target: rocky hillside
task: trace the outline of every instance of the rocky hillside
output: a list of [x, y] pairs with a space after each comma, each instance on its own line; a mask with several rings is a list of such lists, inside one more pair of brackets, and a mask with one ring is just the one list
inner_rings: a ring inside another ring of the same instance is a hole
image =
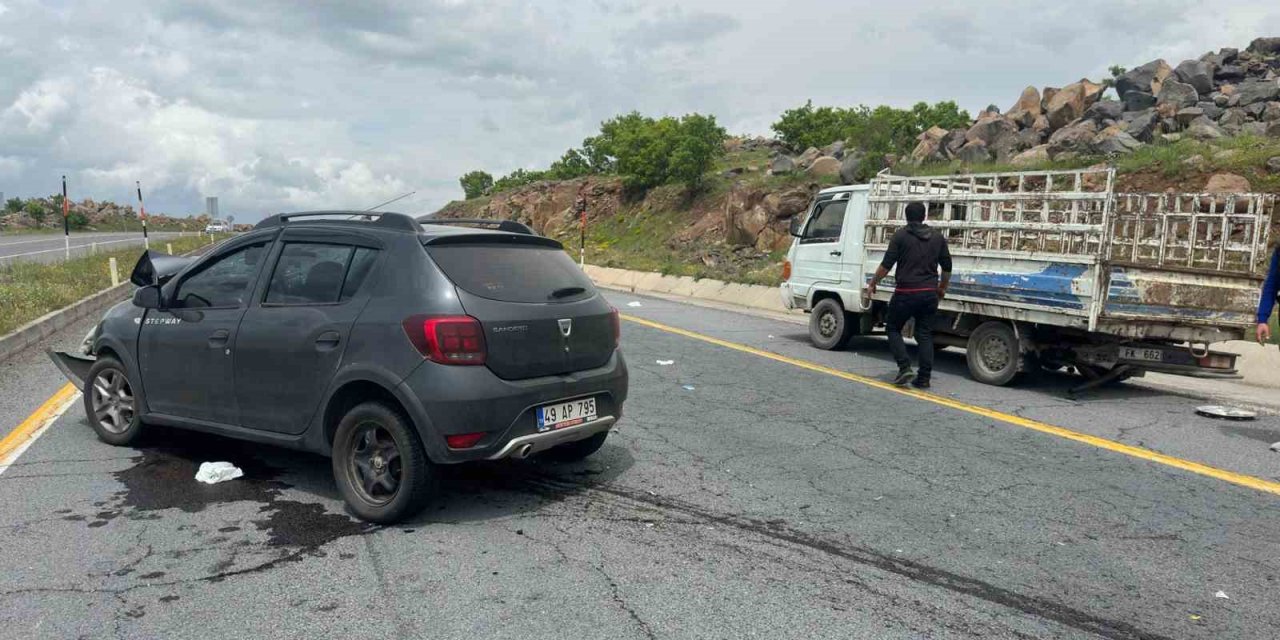
[[[127, 205], [122, 206], [113, 202], [85, 199], [69, 204], [68, 213], [73, 228], [92, 230], [133, 230], [140, 227], [136, 209]], [[16, 230], [61, 229], [63, 224], [61, 201], [50, 198], [33, 198], [21, 201], [0, 204], [5, 205], [0, 211], [0, 230], [12, 231]], [[207, 222], [207, 216], [195, 218], [148, 214], [148, 226], [153, 229], [202, 229]]]
[[1118, 168], [1120, 190], [1143, 191], [1180, 190], [1280, 191], [1280, 38], [1260, 38], [1243, 51], [1224, 49], [1173, 66], [1159, 59], [1128, 71], [1115, 70], [1115, 77], [1102, 84], [1083, 79], [1063, 87], [1027, 88], [1006, 113], [990, 106], [965, 128], [925, 130], [909, 158], [886, 154], [867, 161], [869, 153], [836, 140], [821, 148], [791, 149], [773, 138], [732, 138], [725, 143], [726, 152], [704, 190], [690, 198], [678, 186], [662, 186], [630, 200], [619, 178], [604, 176], [541, 182], [445, 206], [437, 216], [517, 219], [577, 250], [579, 229], [574, 204], [580, 196], [587, 202], [587, 260], [597, 264], [762, 284], [777, 283], [780, 261], [791, 240], [786, 231], [790, 218], [803, 211], [812, 194], [824, 186], [865, 181], [868, 165], [914, 174], [1084, 167], [1106, 163]]

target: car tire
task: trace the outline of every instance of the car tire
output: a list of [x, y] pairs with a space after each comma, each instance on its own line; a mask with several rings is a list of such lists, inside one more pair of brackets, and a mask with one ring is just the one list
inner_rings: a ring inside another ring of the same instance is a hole
[[606, 430], [584, 439], [556, 446], [544, 452], [541, 457], [556, 462], [575, 462], [585, 459], [599, 450], [606, 441], [609, 432]]
[[416, 514], [434, 497], [438, 483], [438, 472], [428, 459], [416, 432], [400, 412], [380, 402], [366, 402], [354, 407], [343, 416], [335, 433], [332, 456], [332, 466], [336, 484], [351, 513], [362, 520], [382, 524], [391, 524]]
[[809, 334], [812, 344], [819, 349], [828, 350], [837, 350], [845, 347], [854, 333], [853, 328], [854, 323], [838, 301], [832, 298], [825, 298], [815, 305], [811, 313], [809, 324]]
[[144, 428], [140, 415], [141, 398], [131, 381], [124, 365], [114, 357], [106, 356], [98, 359], [90, 369], [87, 376], [83, 395], [85, 411], [89, 423], [101, 441], [116, 446], [128, 446], [137, 442], [143, 434]]
[[998, 386], [1009, 385], [1018, 375], [1023, 359], [1018, 339], [1012, 327], [1006, 322], [988, 321], [977, 328], [969, 337], [966, 356], [968, 367], [973, 378], [982, 383]]

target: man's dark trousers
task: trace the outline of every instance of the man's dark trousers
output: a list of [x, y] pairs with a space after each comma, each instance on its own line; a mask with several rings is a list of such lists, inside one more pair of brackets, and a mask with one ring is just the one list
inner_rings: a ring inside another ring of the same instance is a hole
[[889, 303], [886, 323], [890, 349], [901, 372], [910, 368], [910, 362], [902, 334], [902, 329], [908, 320], [915, 318], [914, 334], [918, 345], [918, 355], [919, 365], [916, 379], [918, 383], [930, 381], [934, 358], [933, 339], [933, 323], [938, 307], [938, 296], [935, 290], [915, 292], [895, 292]]

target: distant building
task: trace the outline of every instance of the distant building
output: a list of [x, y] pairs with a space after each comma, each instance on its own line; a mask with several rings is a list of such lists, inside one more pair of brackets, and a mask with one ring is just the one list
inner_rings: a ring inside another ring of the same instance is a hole
[[215, 220], [218, 219], [218, 198], [215, 196], [206, 197], [206, 213], [211, 220]]

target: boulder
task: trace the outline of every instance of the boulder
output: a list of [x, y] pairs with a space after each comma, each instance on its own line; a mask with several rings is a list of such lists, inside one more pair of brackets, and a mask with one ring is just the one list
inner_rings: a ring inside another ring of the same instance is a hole
[[806, 210], [811, 197], [810, 191], [803, 187], [797, 187], [776, 196], [776, 204], [772, 205], [766, 202], [765, 206], [771, 210], [774, 217], [780, 219], [789, 218]]
[[1015, 136], [1018, 130], [1018, 126], [1006, 118], [998, 116], [994, 117], [980, 118], [966, 133], [966, 142], [977, 140], [981, 141], [990, 147], [1007, 138]]
[[790, 173], [795, 170], [796, 166], [794, 161], [788, 155], [779, 155], [770, 162], [769, 169], [771, 173], [777, 175]]
[[1214, 105], [1220, 108], [1225, 108], [1229, 100], [1230, 96], [1220, 92], [1216, 92], [1210, 97]]
[[1180, 125], [1185, 126], [1199, 118], [1207, 117], [1203, 109], [1196, 107], [1187, 107], [1179, 110], [1174, 117]]
[[1059, 88], [1053, 87], [1045, 87], [1041, 94], [1041, 113], [1043, 114], [1047, 109], [1049, 103], [1060, 90]]
[[795, 160], [796, 165], [801, 168], [807, 168], [811, 165], [813, 161], [822, 156], [821, 151], [815, 147], [809, 147], [799, 156]]
[[965, 144], [968, 128], [958, 128], [950, 130], [942, 141], [943, 152], [946, 158], [953, 158], [957, 156], [960, 149]]
[[968, 163], [976, 163], [987, 162], [991, 160], [991, 153], [988, 149], [986, 144], [980, 139], [971, 139], [958, 151], [957, 158], [963, 162]]
[[935, 160], [943, 159], [943, 140], [948, 136], [949, 132], [941, 127], [933, 126], [916, 137], [919, 142], [911, 154], [911, 158], [914, 162], [919, 163]]
[[1116, 155], [1129, 153], [1141, 146], [1141, 142], [1126, 132], [1121, 125], [1116, 124], [1104, 129], [1096, 135], [1091, 144], [1096, 152], [1106, 154]]
[[1270, 128], [1268, 123], [1258, 122], [1247, 122], [1239, 128], [1239, 133], [1243, 135], [1259, 137], [1267, 136], [1276, 137], [1280, 137], [1280, 127]]
[[1280, 121], [1267, 123], [1254, 123], [1265, 127], [1265, 131], [1262, 134], [1268, 137], [1280, 138]]
[[1242, 126], [1249, 121], [1249, 117], [1242, 108], [1230, 108], [1225, 110], [1218, 120], [1219, 125], [1226, 127], [1238, 127]]
[[1033, 123], [1031, 128], [1043, 135], [1048, 135], [1052, 129], [1047, 118], [1044, 114], [1040, 114]]
[[737, 213], [733, 218], [733, 226], [744, 232], [748, 240], [756, 238], [767, 225], [770, 219], [770, 217], [762, 205], [757, 205], [745, 211]]
[[1188, 60], [1179, 64], [1175, 69], [1175, 75], [1180, 82], [1191, 85], [1200, 95], [1206, 95], [1212, 91], [1214, 86], [1212, 68], [1210, 64], [1199, 60]]
[[1207, 193], [1249, 193], [1251, 190], [1251, 186], [1248, 180], [1242, 176], [1229, 173], [1219, 173], [1214, 175], [1209, 178], [1203, 190]]
[[1265, 166], [1270, 173], [1280, 174], [1280, 156], [1275, 156], [1268, 159]]
[[839, 176], [841, 164], [840, 160], [832, 156], [821, 156], [813, 161], [807, 169], [807, 173], [814, 176]]
[[1138, 111], [1152, 107], [1156, 105], [1156, 99], [1153, 94], [1141, 91], [1132, 90], [1122, 94], [1122, 100], [1125, 111]]
[[1206, 117], [1216, 121], [1224, 113], [1224, 109], [1209, 101], [1202, 101], [1196, 105], [1203, 113]]
[[1105, 88], [1101, 85], [1093, 83], [1086, 79], [1082, 79], [1065, 87], [1057, 92], [1049, 102], [1045, 111], [1050, 125], [1054, 128], [1059, 128], [1082, 116], [1088, 108], [1096, 102]]
[[1280, 55], [1280, 37], [1260, 37], [1253, 40], [1248, 46], [1247, 51], [1268, 56], [1275, 55]]
[[1102, 123], [1105, 121], [1115, 121], [1120, 119], [1125, 109], [1123, 103], [1113, 100], [1100, 100], [1092, 105], [1085, 111], [1084, 116], [1097, 122]]
[[1050, 162], [1049, 147], [1047, 144], [1042, 144], [1023, 151], [1014, 156], [1010, 161], [1011, 164], [1018, 167], [1025, 167], [1044, 164]]
[[1195, 154], [1182, 160], [1182, 165], [1197, 169], [1202, 168], [1205, 164], [1205, 160], [1203, 156], [1199, 154]]
[[1158, 122], [1158, 117], [1154, 109], [1150, 109], [1138, 113], [1128, 120], [1125, 126], [1126, 133], [1142, 142], [1150, 142], [1154, 131]]
[[846, 152], [840, 167], [840, 179], [846, 184], [851, 184], [857, 182], [859, 178], [859, 170], [862, 163], [865, 158], [865, 154], [857, 150]]
[[1187, 127], [1185, 133], [1190, 137], [1203, 141], [1219, 139], [1225, 137], [1226, 133], [1215, 123], [1202, 116], [1191, 122]]
[[1115, 78], [1115, 88], [1118, 95], [1123, 96], [1130, 91], [1137, 91], [1150, 93], [1154, 95], [1158, 94], [1165, 79], [1174, 72], [1164, 60], [1155, 60], [1130, 70]]
[[1034, 122], [1036, 117], [1042, 113], [1042, 105], [1040, 93], [1034, 86], [1029, 86], [1024, 89], [1015, 105], [1008, 111], [1008, 117], [1022, 128], [1030, 127]]
[[1234, 96], [1239, 98], [1238, 104], [1242, 106], [1280, 99], [1280, 84], [1274, 81], [1265, 81], [1245, 82], [1236, 86]]
[[1267, 102], [1259, 119], [1265, 122], [1271, 122], [1280, 121], [1280, 101]]
[[1019, 150], [1025, 150], [1039, 145], [1046, 140], [1042, 132], [1032, 129], [1024, 129], [1017, 134], [1017, 143], [1016, 148]]
[[1095, 121], [1082, 119], [1071, 123], [1059, 129], [1049, 138], [1048, 145], [1050, 154], [1056, 158], [1062, 153], [1069, 152], [1086, 153], [1090, 151], [1090, 146], [1099, 129]]
[[1194, 106], [1198, 101], [1198, 93], [1194, 87], [1189, 84], [1170, 79], [1165, 81], [1157, 95], [1157, 106], [1164, 104], [1172, 104], [1178, 108]]
[[842, 140], [831, 143], [822, 149], [822, 155], [829, 156], [839, 159], [843, 157], [846, 143]]
[[1215, 69], [1215, 81], [1220, 84], [1225, 83], [1234, 83], [1244, 79], [1247, 76], [1244, 67], [1233, 64], [1225, 64]]

